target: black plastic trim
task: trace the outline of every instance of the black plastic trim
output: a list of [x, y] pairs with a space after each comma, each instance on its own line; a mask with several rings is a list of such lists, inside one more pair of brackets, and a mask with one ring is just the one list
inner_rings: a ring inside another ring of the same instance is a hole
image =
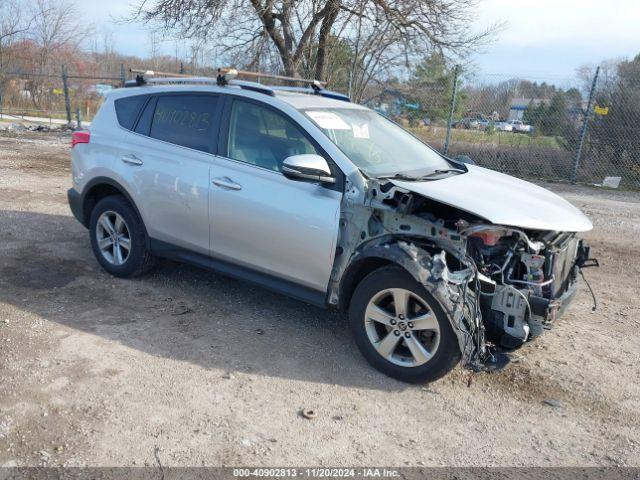
[[220, 273], [227, 276], [248, 282], [316, 306], [326, 308], [326, 292], [319, 291], [251, 269], [219, 259], [210, 257], [163, 241], [151, 238], [148, 243], [151, 253], [158, 256], [187, 263]]
[[138, 131], [138, 127], [142, 117], [148, 106], [151, 110], [151, 115], [152, 119], [155, 112], [155, 105], [157, 101], [157, 96], [151, 94], [139, 112], [133, 127], [130, 131], [149, 137], [152, 121], [149, 122], [149, 125], [146, 131]]
[[86, 211], [86, 206], [87, 195], [94, 187], [105, 184], [113, 187], [123, 195], [131, 205], [138, 217], [142, 220], [142, 217], [134, 201], [125, 188], [120, 184], [114, 180], [108, 177], [96, 177], [87, 183], [80, 195], [82, 208], [82, 219], [81, 223], [88, 229], [90, 213]]
[[81, 195], [73, 188], [72, 188], [67, 191], [67, 197], [71, 212], [74, 216], [83, 226], [87, 227], [84, 220], [83, 209], [83, 204]]

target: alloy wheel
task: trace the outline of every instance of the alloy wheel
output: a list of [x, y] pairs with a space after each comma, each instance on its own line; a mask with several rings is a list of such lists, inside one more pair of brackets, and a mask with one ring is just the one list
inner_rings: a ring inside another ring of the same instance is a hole
[[391, 288], [380, 291], [372, 297], [367, 306], [364, 317], [365, 327], [369, 340], [378, 353], [387, 360], [397, 365], [405, 367], [415, 367], [425, 364], [433, 357], [437, 350], [440, 342], [440, 329], [437, 318], [426, 302], [416, 294], [408, 290], [400, 288]]
[[113, 211], [104, 211], [99, 218], [96, 227], [96, 235], [98, 247], [104, 259], [112, 265], [119, 266], [126, 262], [129, 256], [131, 249], [131, 238], [129, 228], [121, 215]]

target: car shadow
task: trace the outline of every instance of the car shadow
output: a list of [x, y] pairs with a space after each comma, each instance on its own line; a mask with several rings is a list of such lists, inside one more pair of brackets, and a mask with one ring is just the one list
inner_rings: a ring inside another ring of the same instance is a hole
[[0, 211], [0, 300], [50, 321], [104, 338], [155, 356], [187, 362], [223, 372], [241, 372], [315, 382], [373, 389], [400, 390], [410, 387], [374, 371], [360, 355], [352, 341], [344, 314], [315, 307], [240, 281], [195, 267], [163, 260], [147, 275], [134, 279], [119, 279], [104, 273], [93, 256], [87, 231], [70, 216], [14, 211]]

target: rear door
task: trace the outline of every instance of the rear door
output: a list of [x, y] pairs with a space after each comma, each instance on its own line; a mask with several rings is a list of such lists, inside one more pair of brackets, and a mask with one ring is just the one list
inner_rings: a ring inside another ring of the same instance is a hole
[[[293, 121], [282, 113], [260, 102], [231, 96], [227, 100], [221, 133], [219, 153], [211, 170], [212, 195], [211, 200], [211, 249], [213, 257], [262, 272], [267, 275], [290, 281], [318, 292], [325, 292], [333, 263], [338, 231], [341, 189], [308, 182], [290, 180], [281, 174], [282, 160], [291, 155], [309, 153], [323, 154], [310, 137]], [[342, 174], [336, 169], [336, 176]]]
[[144, 212], [146, 227], [150, 237], [157, 243], [153, 247], [170, 249], [174, 245], [208, 255], [210, 251], [209, 226], [209, 194], [210, 190], [209, 173], [217, 143], [220, 112], [220, 96], [214, 93], [182, 93], [160, 94], [150, 98], [143, 110], [135, 128], [139, 136], [135, 150], [122, 156], [121, 161], [129, 168], [136, 187], [140, 210]]

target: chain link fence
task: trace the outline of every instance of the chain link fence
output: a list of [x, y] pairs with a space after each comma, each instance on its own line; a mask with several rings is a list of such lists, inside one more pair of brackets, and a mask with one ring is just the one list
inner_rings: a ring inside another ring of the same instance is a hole
[[[468, 156], [479, 165], [522, 178], [571, 183], [595, 184], [636, 189], [640, 187], [640, 60], [621, 63], [603, 74], [600, 68], [573, 78], [556, 78], [551, 81], [535, 80], [506, 76], [487, 75], [480, 79], [468, 78], [457, 68], [450, 73], [449, 88], [433, 88], [430, 93], [422, 92], [423, 106], [411, 102], [411, 94], [396, 95], [387, 111], [400, 119], [410, 116], [409, 124], [416, 134], [450, 157], [461, 155]], [[442, 109], [429, 109], [430, 105], [442, 105], [444, 96], [448, 96], [449, 108], [445, 116]], [[428, 90], [430, 85], [421, 86]]]
[[81, 74], [70, 72], [63, 65], [58, 71], [44, 72], [6, 71], [0, 72], [0, 114], [5, 120], [20, 119], [36, 122], [54, 124], [70, 124], [74, 121], [80, 124], [82, 120], [90, 121], [101, 106], [105, 93], [114, 88], [122, 86], [126, 78], [123, 64], [119, 72], [98, 72], [94, 75]]
[[[570, 77], [558, 77], [551, 80], [521, 78], [502, 75], [485, 75], [481, 78], [471, 77], [458, 67], [409, 89], [386, 85], [370, 106], [408, 125], [419, 137], [449, 156], [465, 155], [482, 166], [522, 178], [571, 183], [603, 184], [616, 187], [640, 189], [640, 59]], [[57, 72], [0, 72], [0, 113], [5, 117], [43, 118], [50, 123], [69, 123], [80, 120], [90, 121], [100, 106], [107, 91], [121, 86], [130, 75], [122, 64], [119, 71], [80, 75], [62, 67]]]

